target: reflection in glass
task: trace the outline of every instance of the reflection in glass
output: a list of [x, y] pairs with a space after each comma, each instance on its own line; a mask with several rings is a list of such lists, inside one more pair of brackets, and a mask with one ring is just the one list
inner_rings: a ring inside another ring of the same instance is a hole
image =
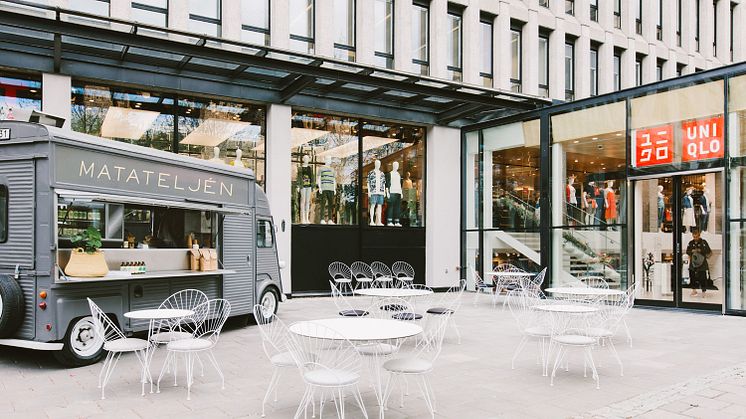
[[355, 5], [355, 0], [334, 0], [333, 16], [334, 26], [334, 54], [335, 58], [347, 61], [355, 61], [355, 46], [356, 42], [355, 35], [355, 18], [356, 14]]
[[429, 75], [429, 8], [416, 4], [413, 5], [412, 28], [412, 54], [413, 62], [421, 75]]
[[462, 60], [461, 44], [462, 40], [462, 19], [461, 15], [449, 13], [447, 17], [448, 21], [448, 30], [449, 34], [447, 38], [447, 68], [450, 78], [455, 81], [461, 81], [462, 73], [461, 74]]
[[669, 177], [657, 179], [636, 181], [634, 186], [635, 202], [635, 229], [633, 237], [635, 244], [635, 276], [640, 284], [637, 289], [637, 298], [664, 301], [673, 301], [675, 286], [672, 282], [677, 279], [673, 274], [674, 255], [673, 250], [673, 216], [675, 209], [673, 198], [673, 180]]
[[553, 241], [556, 245], [553, 257], [555, 270], [552, 279], [552, 286], [558, 287], [565, 286], [592, 278], [601, 278], [609, 284], [610, 288], [621, 289], [627, 289], [627, 277], [626, 226], [622, 226], [614, 231], [593, 227], [553, 229]]
[[314, 0], [289, 0], [289, 17], [290, 41], [289, 45], [291, 49], [306, 53], [313, 53], [314, 47], [314, 35], [315, 31], [314, 24]]
[[41, 111], [41, 79], [39, 78], [8, 74], [0, 72], [0, 120], [5, 119], [12, 119], [26, 120], [31, 111], [36, 110]]
[[374, 7], [375, 26], [374, 31], [375, 53], [376, 65], [387, 68], [393, 68], [393, 42], [394, 37], [393, 20], [394, 11], [393, 4], [393, 0], [376, 0]]

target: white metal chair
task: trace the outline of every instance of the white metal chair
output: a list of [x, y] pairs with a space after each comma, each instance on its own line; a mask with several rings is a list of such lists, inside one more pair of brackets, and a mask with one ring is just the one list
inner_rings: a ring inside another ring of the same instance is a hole
[[457, 336], [458, 344], [461, 344], [461, 336], [455, 320], [455, 313], [460, 309], [462, 296], [466, 286], [466, 281], [460, 279], [459, 285], [449, 288], [437, 302], [435, 305], [427, 309], [426, 314], [433, 316], [449, 315], [451, 319], [449, 323], [453, 328]]
[[375, 261], [370, 264], [374, 276], [374, 280], [373, 285], [376, 287], [380, 287], [384, 288], [388, 287], [392, 287], [394, 282], [393, 274], [391, 270], [387, 265], [379, 261]]
[[388, 319], [393, 319], [403, 321], [419, 320], [423, 318], [423, 315], [416, 312], [414, 307], [408, 300], [398, 297], [388, 297], [378, 300], [376, 309], [372, 310], [377, 318]]
[[355, 282], [354, 290], [366, 288], [370, 288], [374, 280], [374, 275], [371, 267], [366, 263], [360, 261], [356, 261], [351, 264], [350, 269], [351, 267], [352, 276]]
[[591, 318], [586, 329], [587, 335], [596, 339], [601, 347], [608, 348], [620, 367], [620, 376], [624, 376], [624, 369], [623, 364], [614, 344], [613, 338], [617, 329], [625, 314], [626, 298], [619, 298], [621, 299], [602, 302], [598, 302], [600, 309], [599, 315]]
[[[502, 263], [494, 268], [493, 272], [501, 273], [495, 277], [495, 285], [492, 304], [493, 302], [493, 308], [497, 301], [497, 297], [504, 291], [508, 292], [521, 286], [521, 280], [526, 277], [515, 275], [509, 275], [512, 273], [521, 273], [526, 272], [521, 269], [509, 263]], [[503, 308], [505, 308], [506, 301], [503, 299]]]
[[343, 292], [348, 291], [351, 295], [353, 291], [352, 286], [352, 281], [353, 277], [351, 269], [347, 265], [342, 262], [333, 262], [328, 266], [328, 271], [332, 279], [337, 285], [340, 291]]
[[286, 325], [273, 313], [265, 313], [262, 304], [256, 304], [253, 309], [254, 316], [262, 337], [262, 346], [266, 355], [273, 367], [273, 373], [266, 392], [262, 402], [262, 417], [265, 417], [265, 406], [273, 390], [274, 392], [274, 402], [277, 402], [277, 389], [280, 378], [284, 370], [299, 368], [298, 365], [290, 353], [288, 341], [290, 333]]
[[412, 284], [414, 279], [415, 273], [414, 269], [409, 263], [402, 261], [396, 261], [392, 266], [392, 272], [395, 279], [403, 286], [408, 284]]
[[472, 272], [472, 275], [475, 288], [475, 294], [473, 302], [473, 305], [476, 305], [479, 297], [480, 293], [488, 293], [492, 295], [494, 292], [494, 288], [492, 284], [486, 283], [478, 273], [476, 269], [470, 268]]
[[353, 308], [347, 297], [343, 295], [339, 289], [334, 282], [330, 281], [329, 282], [331, 290], [332, 299], [334, 303], [338, 310], [338, 315], [345, 317], [361, 317], [369, 315], [369, 311], [364, 309], [357, 309]]
[[532, 309], [532, 299], [535, 299], [532, 295], [521, 289], [509, 291], [507, 303], [511, 314], [515, 320], [522, 337], [514, 352], [511, 362], [511, 368], [515, 370], [515, 361], [524, 348], [529, 339], [538, 339], [539, 352], [543, 375], [547, 375], [546, 369], [549, 346], [549, 341], [551, 337], [551, 331], [546, 318]]
[[609, 285], [607, 281], [603, 277], [597, 276], [586, 276], [580, 278], [586, 285], [587, 287], [592, 288], [609, 289]]
[[231, 307], [229, 302], [224, 299], [212, 299], [197, 307], [195, 311], [202, 311], [206, 313], [204, 319], [197, 327], [191, 338], [172, 341], [167, 344], [168, 355], [158, 379], [158, 392], [160, 392], [160, 382], [170, 359], [178, 353], [185, 353], [187, 380], [187, 400], [191, 400], [191, 387], [193, 383], [194, 369], [194, 362], [197, 354], [205, 352], [221, 379], [221, 388], [225, 389], [225, 380], [221, 369], [212, 351], [218, 341], [221, 330], [230, 314]]
[[[429, 381], [429, 374], [433, 371], [434, 365], [442, 350], [443, 339], [450, 315], [445, 315], [428, 318], [428, 323], [424, 328], [423, 337], [419, 341], [418, 345], [406, 354], [400, 353], [395, 357], [384, 362], [383, 367], [390, 375], [384, 394], [384, 405], [385, 407], [393, 389], [394, 380], [400, 380], [406, 377], [416, 377], [420, 380], [417, 383], [426, 403], [430, 413], [433, 418], [437, 409], [435, 397], [432, 387]], [[401, 404], [403, 407], [404, 397], [404, 389], [406, 383], [401, 384]]]
[[[553, 386], [557, 370], [566, 356], [568, 351], [572, 349], [582, 350], [584, 358], [584, 376], [587, 376], [587, 367], [590, 366], [593, 378], [596, 383], [596, 388], [600, 389], [600, 380], [593, 356], [593, 348], [599, 343], [598, 339], [592, 336], [589, 330], [593, 322], [593, 316], [599, 316], [598, 312], [590, 314], [576, 315], [578, 314], [556, 313], [552, 312], [549, 316], [551, 335], [549, 354], [556, 348], [556, 355], [550, 378], [550, 385]], [[575, 301], [569, 300], [575, 305], [587, 304], [587, 301]]]
[[[195, 312], [195, 315], [182, 318], [162, 320], [158, 322], [157, 328], [151, 336], [151, 341], [156, 344], [168, 343], [175, 340], [191, 338], [195, 328], [203, 319], [199, 318], [199, 314], [204, 314], [204, 310], [202, 313]], [[208, 298], [204, 292], [196, 289], [186, 289], [177, 292], [171, 295], [159, 305], [159, 309], [177, 309], [192, 310], [208, 301]]]
[[149, 345], [148, 341], [143, 339], [126, 337], [122, 332], [106, 314], [89, 298], [87, 299], [93, 320], [95, 337], [104, 343], [103, 347], [107, 354], [98, 379], [98, 387], [101, 388], [101, 400], [105, 399], [105, 388], [108, 383], [122, 353], [133, 352], [136, 356], [141, 366], [141, 374], [142, 394], [144, 397], [145, 391], [145, 384], [149, 377], [146, 367], [146, 351]]
[[320, 395], [320, 417], [323, 417], [323, 407], [328, 396], [333, 401], [339, 417], [345, 418], [345, 402], [344, 392], [348, 391], [352, 394], [364, 417], [368, 418], [362, 399], [358, 385], [361, 377], [360, 371], [363, 364], [363, 360], [353, 344], [336, 331], [322, 325], [310, 322], [308, 327], [316, 329], [310, 335], [327, 337], [322, 339], [289, 334], [288, 345], [291, 354], [296, 364], [300, 366], [301, 375], [306, 385], [306, 388], [294, 417], [299, 419], [310, 405], [314, 405], [316, 395]]

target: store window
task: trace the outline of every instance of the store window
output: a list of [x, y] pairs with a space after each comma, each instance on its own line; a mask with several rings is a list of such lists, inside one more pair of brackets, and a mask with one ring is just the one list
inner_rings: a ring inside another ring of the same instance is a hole
[[447, 77], [452, 80], [457, 82], [462, 80], [462, 27], [463, 19], [459, 11], [453, 10], [448, 12], [447, 19], [448, 24], [447, 28], [448, 32], [447, 41]]
[[520, 28], [514, 28], [510, 30], [511, 50], [511, 91], [518, 93], [522, 92], [522, 33]]
[[382, 67], [390, 69], [394, 69], [394, 5], [393, 0], [376, 0], [374, 6], [375, 30], [375, 59], [376, 65]]
[[190, 31], [215, 37], [221, 37], [221, 0], [190, 0], [189, 5], [189, 18], [188, 27]]
[[0, 120], [7, 119], [28, 120], [30, 113], [34, 110], [40, 111], [42, 94], [41, 91], [41, 78], [22, 75], [17, 75], [0, 72]]
[[270, 46], [270, 0], [241, 0], [241, 17], [242, 25], [241, 40], [253, 44]]
[[138, 0], [131, 3], [131, 19], [134, 21], [154, 26], [167, 27], [168, 19], [168, 0]]
[[627, 212], [626, 151], [626, 108], [625, 101], [552, 116], [552, 174], [551, 178], [552, 202], [562, 210], [552, 212], [552, 232], [553, 265], [557, 271], [553, 276], [553, 285], [563, 285], [575, 280], [582, 280], [586, 277], [602, 277], [615, 287], [626, 288], [626, 216]]
[[356, 26], [355, 21], [356, 17], [355, 0], [334, 0], [333, 16], [334, 26], [334, 57], [340, 60], [354, 62], [356, 58], [356, 51], [355, 47], [356, 41]]
[[429, 9], [427, 4], [421, 3], [413, 3], [412, 28], [412, 61], [415, 66], [416, 72], [422, 75], [429, 75]]
[[0, 243], [4, 243], [8, 241], [9, 219], [9, 196], [8, 189], [6, 185], [0, 184]]
[[544, 97], [549, 97], [549, 38], [545, 36], [539, 36], [538, 53], [538, 95]]
[[314, 25], [315, 11], [315, 0], [289, 0], [289, 6], [288, 10], [289, 14], [290, 44], [290, 49], [305, 53], [313, 54], [314, 50], [315, 24]]
[[729, 139], [729, 151], [731, 164], [730, 183], [730, 209], [728, 213], [729, 217], [730, 233], [726, 241], [729, 245], [731, 254], [729, 261], [730, 282], [729, 291], [726, 301], [728, 309], [739, 310], [746, 310], [746, 249], [746, 206], [746, 151], [746, 95], [735, 93], [746, 91], [746, 74], [729, 79], [728, 111]]
[[466, 212], [465, 216], [466, 222], [465, 226], [467, 230], [474, 229], [478, 229], [482, 227], [480, 204], [483, 177], [481, 176], [482, 158], [482, 154], [480, 150], [480, 131], [471, 131], [466, 133], [464, 184], [466, 207]]
[[274, 243], [274, 233], [272, 229], [272, 223], [268, 220], [257, 220], [257, 248], [272, 248]]
[[492, 19], [488, 20], [480, 20], [481, 55], [480, 70], [480, 76], [484, 87], [493, 87], [493, 61], [494, 57], [493, 44], [493, 28]]
[[724, 157], [724, 126], [723, 105], [724, 99], [723, 80], [676, 89], [631, 99], [631, 166], [638, 171], [652, 171], [661, 166], [679, 169], [692, 169]]

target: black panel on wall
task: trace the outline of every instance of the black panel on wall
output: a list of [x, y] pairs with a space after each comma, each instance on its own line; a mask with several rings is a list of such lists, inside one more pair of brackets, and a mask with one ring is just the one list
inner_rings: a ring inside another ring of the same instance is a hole
[[359, 260], [369, 263], [378, 260], [389, 265], [398, 260], [408, 261], [416, 271], [415, 282], [425, 284], [425, 229], [390, 228], [372, 229], [365, 228], [361, 230], [359, 226], [338, 226], [294, 225], [292, 229], [292, 293], [330, 293], [328, 282], [330, 278], [328, 272], [328, 265], [334, 261], [341, 261], [349, 265], [353, 262]]

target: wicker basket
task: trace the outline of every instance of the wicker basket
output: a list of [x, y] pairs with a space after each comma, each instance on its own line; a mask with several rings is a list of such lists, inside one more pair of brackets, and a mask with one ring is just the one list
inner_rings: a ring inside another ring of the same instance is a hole
[[109, 271], [103, 252], [99, 250], [91, 254], [87, 253], [81, 248], [76, 248], [71, 252], [69, 260], [64, 270], [64, 271], [67, 276], [78, 277], [102, 277], [107, 275]]

